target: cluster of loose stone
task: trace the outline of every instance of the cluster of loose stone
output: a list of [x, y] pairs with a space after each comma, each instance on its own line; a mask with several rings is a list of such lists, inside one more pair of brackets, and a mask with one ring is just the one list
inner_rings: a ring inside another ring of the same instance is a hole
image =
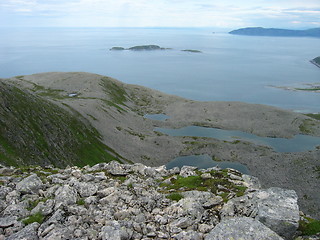
[[120, 164], [116, 162], [98, 164], [92, 167], [68, 167], [64, 169], [49, 167], [9, 168], [0, 166], [0, 239], [100, 239], [104, 240], [137, 239], [188, 239], [192, 240], [203, 239], [291, 239], [298, 227], [299, 213], [296, 195], [294, 191], [277, 188], [262, 190], [257, 179], [232, 169], [224, 170], [216, 168], [201, 170], [188, 166], [166, 170], [164, 166], [160, 167], [148, 167], [141, 164]]

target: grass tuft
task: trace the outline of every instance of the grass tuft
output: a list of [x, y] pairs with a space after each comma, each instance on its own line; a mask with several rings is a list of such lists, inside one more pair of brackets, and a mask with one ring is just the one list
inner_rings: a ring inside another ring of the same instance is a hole
[[167, 198], [173, 201], [178, 201], [182, 199], [183, 198], [185, 197], [181, 194], [176, 192], [177, 193], [172, 193], [166, 196], [166, 198]]
[[38, 212], [34, 214], [23, 220], [22, 221], [25, 225], [32, 224], [30, 223], [38, 222], [40, 224], [43, 222], [45, 217], [44, 216], [41, 212]]

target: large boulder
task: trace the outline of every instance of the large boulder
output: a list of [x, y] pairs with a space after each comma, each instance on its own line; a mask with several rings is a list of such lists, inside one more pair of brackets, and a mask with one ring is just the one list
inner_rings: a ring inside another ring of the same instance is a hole
[[82, 182], [76, 182], [78, 183], [74, 184], [75, 189], [76, 189], [81, 197], [88, 197], [94, 195], [98, 190], [98, 186], [99, 185], [90, 183]]
[[249, 193], [241, 197], [230, 199], [223, 207], [221, 211], [221, 217], [224, 219], [235, 217], [242, 217], [242, 216], [255, 218], [274, 231], [278, 234], [286, 239], [292, 239], [299, 225], [299, 208], [297, 203], [298, 197], [294, 190], [287, 190], [279, 188], [270, 188], [265, 190], [261, 190], [251, 193]]
[[76, 190], [68, 185], [63, 186], [59, 187], [55, 193], [55, 200], [56, 204], [55, 208], [57, 209], [58, 208], [61, 206], [66, 206], [70, 204], [75, 204], [77, 200], [77, 194]]
[[16, 189], [21, 192], [26, 194], [33, 193], [38, 193], [38, 192], [43, 186], [43, 184], [41, 180], [36, 174], [33, 174], [25, 178], [16, 185]]
[[221, 222], [217, 225], [211, 231], [205, 238], [205, 240], [225, 240], [227, 239], [238, 240], [284, 240], [279, 235], [270, 229], [260, 222], [252, 218], [244, 217], [236, 217], [234, 218], [226, 219]]
[[297, 203], [298, 197], [294, 190], [287, 190], [279, 188], [274, 187], [264, 190], [258, 191], [255, 195], [257, 203], [257, 210], [258, 210], [256, 218], [258, 220], [277, 233], [286, 239], [291, 239], [295, 233], [299, 225], [299, 208]]
[[100, 234], [100, 236], [102, 239], [103, 240], [121, 240], [121, 235], [120, 226], [118, 222], [116, 221], [112, 221], [109, 225], [102, 227]]
[[111, 174], [115, 176], [124, 176], [128, 175], [131, 170], [131, 168], [130, 167], [126, 167], [126, 165], [120, 163], [115, 161], [112, 161], [105, 165], [105, 169]]

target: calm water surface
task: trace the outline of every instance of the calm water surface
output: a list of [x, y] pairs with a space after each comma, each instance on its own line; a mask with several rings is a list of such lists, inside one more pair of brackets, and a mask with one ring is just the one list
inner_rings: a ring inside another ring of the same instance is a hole
[[[300, 86], [305, 83], [311, 83], [320, 82], [320, 69], [309, 63], [309, 60], [319, 55], [320, 38], [255, 37], [231, 35], [221, 33], [213, 34], [211, 29], [123, 29], [101, 28], [42, 28], [14, 29], [2, 28], [0, 42], [0, 77], [7, 77], [51, 71], [82, 71], [96, 73], [110, 76], [127, 83], [138, 84], [191, 99], [207, 101], [241, 101], [251, 103], [260, 103], [303, 112], [320, 112], [320, 94], [307, 92], [293, 92], [270, 87], [270, 85], [283, 86]], [[174, 49], [165, 51], [138, 52], [128, 51], [109, 51], [110, 47], [117, 46], [129, 47], [143, 44], [153, 44]], [[183, 49], [193, 49], [202, 50], [202, 54], [179, 51]]]
[[177, 129], [157, 128], [153, 130], [172, 136], [185, 136], [206, 137], [218, 139], [220, 140], [234, 142], [232, 141], [241, 140], [248, 141], [260, 145], [268, 146], [279, 152], [302, 152], [306, 151], [313, 150], [318, 146], [320, 146], [320, 137], [316, 137], [307, 135], [295, 135], [294, 138], [287, 139], [285, 138], [278, 138], [262, 137], [244, 132], [235, 130], [226, 130], [214, 128], [201, 127], [197, 126], [189, 126], [181, 128]]

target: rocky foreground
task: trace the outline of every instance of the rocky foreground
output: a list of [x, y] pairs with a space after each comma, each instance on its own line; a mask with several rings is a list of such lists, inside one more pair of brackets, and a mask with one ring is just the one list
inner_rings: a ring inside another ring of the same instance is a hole
[[297, 236], [300, 217], [296, 191], [277, 188], [261, 189], [258, 179], [231, 169], [223, 170], [216, 168], [201, 170], [188, 166], [168, 170], [164, 167], [148, 167], [138, 163], [131, 165], [112, 162], [98, 164], [92, 167], [68, 167], [64, 170], [51, 167], [35, 167], [17, 168], [0, 166], [0, 239], [16, 240], [17, 239], [108, 239], [112, 240], [123, 239], [204, 239], [244, 239], [249, 240], [266, 239], [292, 239]]

